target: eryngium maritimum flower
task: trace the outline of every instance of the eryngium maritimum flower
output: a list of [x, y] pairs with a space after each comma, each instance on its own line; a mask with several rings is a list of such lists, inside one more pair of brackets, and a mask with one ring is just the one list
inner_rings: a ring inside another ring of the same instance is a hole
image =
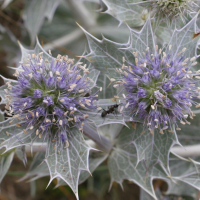
[[198, 0], [194, 1], [196, 0], [152, 0], [152, 6], [159, 15], [163, 15], [165, 17], [171, 18], [175, 17], [180, 16], [184, 18], [184, 15], [187, 14], [194, 12], [194, 8], [195, 9], [199, 6], [195, 3], [199, 1]]
[[89, 69], [79, 63], [74, 65], [74, 60], [64, 56], [59, 55], [55, 61], [53, 57], [51, 62], [43, 59], [42, 52], [38, 55], [33, 54], [27, 59], [27, 63], [21, 63], [21, 67], [14, 74], [18, 79], [17, 83], [13, 86], [8, 83], [8, 91], [6, 88], [8, 102], [6, 106], [6, 113], [14, 118], [21, 119], [22, 123], [19, 125], [25, 125], [24, 134], [29, 130], [35, 130], [35, 134], [40, 138], [47, 138], [47, 134], [51, 134], [52, 140], [59, 140], [59, 144], [65, 147], [68, 147], [68, 134], [73, 135], [70, 128], [77, 127], [81, 131], [83, 130], [83, 126], [88, 117], [87, 112], [97, 108], [94, 104], [98, 95], [94, 94], [91, 94], [91, 84], [93, 81], [88, 77]]
[[180, 17], [183, 22], [185, 22], [185, 18], [186, 20], [189, 15], [189, 17], [193, 17], [198, 11], [200, 7], [200, 1], [198, 0], [157, 0], [143, 1], [145, 0], [137, 1], [133, 0], [131, 1], [134, 2], [129, 4], [138, 5], [144, 5], [147, 10], [154, 16], [155, 15], [158, 19], [162, 20], [163, 19], [170, 19], [171, 21]]
[[183, 48], [174, 59], [171, 50], [172, 46], [170, 44], [168, 54], [158, 49], [156, 45], [156, 53], [152, 54], [147, 47], [142, 59], [138, 59], [138, 52], [134, 52], [135, 64], [131, 63], [124, 63], [121, 69], [116, 70], [123, 75], [118, 84], [113, 86], [116, 87], [122, 86], [122, 92], [126, 102], [124, 105], [125, 109], [124, 112], [131, 116], [137, 115], [140, 119], [144, 119], [144, 125], [146, 125], [152, 134], [156, 128], [160, 129], [160, 133], [163, 134], [163, 130], [171, 129], [170, 124], [171, 122], [176, 125], [178, 131], [180, 129], [177, 123], [179, 122], [183, 124], [190, 124], [187, 120], [188, 114], [192, 119], [194, 115], [190, 108], [194, 104], [198, 107], [200, 106], [195, 101], [198, 97], [198, 90], [195, 85], [200, 76], [198, 76], [200, 70], [196, 73], [192, 71], [192, 67], [197, 64], [195, 57], [191, 58], [185, 58], [182, 55], [187, 48]]

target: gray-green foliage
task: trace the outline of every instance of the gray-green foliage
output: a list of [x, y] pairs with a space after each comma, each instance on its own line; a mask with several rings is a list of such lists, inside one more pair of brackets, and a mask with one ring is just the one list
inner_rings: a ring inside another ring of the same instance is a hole
[[106, 5], [108, 9], [107, 8], [106, 12], [114, 17], [119, 20], [120, 23], [124, 22], [128, 24], [131, 27], [138, 27], [143, 26], [148, 16], [148, 11], [139, 5], [129, 5], [130, 1], [131, 0], [102, 0]]
[[[91, 122], [93, 122], [93, 132], [98, 127], [99, 139], [106, 137], [111, 144], [111, 148], [110, 152], [99, 152], [90, 147], [80, 131], [74, 127], [73, 134], [69, 138], [69, 148], [60, 148], [58, 141], [53, 141], [49, 136], [46, 153], [38, 153], [35, 157], [28, 173], [21, 180], [31, 178], [32, 181], [44, 176], [50, 176], [50, 182], [55, 178], [59, 179], [57, 186], [68, 184], [71, 187], [78, 200], [78, 185], [87, 179], [95, 170], [99, 165], [107, 159], [111, 180], [111, 184], [115, 181], [122, 185], [124, 179], [135, 182], [142, 188], [141, 200], [161, 199], [161, 193], [157, 190], [155, 193], [152, 183], [153, 179], [161, 179], [166, 180], [169, 186], [167, 193], [170, 194], [195, 196], [196, 189], [200, 189], [199, 168], [199, 163], [193, 160], [180, 159], [170, 154], [171, 147], [175, 144], [195, 144], [199, 139], [199, 127], [198, 118], [190, 127], [186, 125], [181, 127], [182, 131], [177, 135], [174, 125], [171, 125], [172, 129], [171, 132], [164, 131], [161, 135], [157, 129], [153, 135], [145, 128], [142, 123], [138, 123], [135, 130], [135, 124], [127, 123], [129, 127], [127, 129], [125, 122], [130, 120], [129, 116], [122, 116], [119, 112], [116, 116], [112, 113], [104, 118], [101, 117], [101, 112], [91, 113]], [[87, 55], [83, 54], [86, 64], [90, 66], [91, 73], [88, 75], [95, 83], [90, 87], [92, 88], [96, 82], [103, 90], [99, 97], [98, 105], [107, 110], [108, 106], [121, 102], [111, 99], [120, 92], [113, 88], [110, 83], [111, 79], [120, 77], [114, 68], [121, 68], [123, 63], [122, 58], [131, 63], [135, 63], [135, 59], [132, 53], [137, 51], [140, 58], [148, 46], [151, 53], [155, 53], [156, 45], [158, 42], [169, 41], [166, 46], [158, 44], [168, 52], [169, 45], [172, 45], [173, 54], [174, 58], [184, 47], [188, 47], [183, 54], [186, 57], [197, 56], [197, 44], [199, 37], [193, 37], [197, 31], [196, 22], [199, 24], [196, 15], [183, 29], [175, 30], [169, 39], [169, 30], [164, 26], [151, 26], [152, 22], [146, 7], [142, 7], [139, 0], [102, 0], [108, 8], [107, 13], [115, 17], [120, 23], [125, 22], [132, 28], [125, 29], [125, 24], [122, 29], [116, 27], [115, 21], [111, 19], [107, 21], [96, 13], [91, 12], [95, 22], [94, 27], [90, 27], [81, 33], [74, 21], [73, 16], [77, 13], [72, 13], [67, 3], [64, 1], [58, 9], [57, 15], [53, 18], [55, 10], [61, 1], [44, 0], [30, 1], [27, 0], [24, 11], [25, 26], [30, 34], [31, 41], [34, 41], [46, 17], [52, 24], [46, 22], [40, 32], [43, 37], [49, 36], [50, 40], [54, 40], [66, 33], [73, 33], [78, 31], [78, 35], [77, 44], [74, 39], [68, 47], [73, 51], [82, 49], [85, 44], [84, 32], [87, 38], [90, 52]], [[23, 127], [16, 127], [16, 123], [22, 123], [19, 119], [9, 119], [0, 123], [0, 140], [2, 141], [1, 146], [6, 148], [6, 153], [0, 156], [1, 171], [0, 182], [1, 182], [7, 171], [12, 161], [16, 147], [18, 157], [26, 163], [25, 149], [25, 145], [33, 145], [34, 142], [42, 142], [36, 138], [35, 129], [29, 130], [27, 134], [24, 134]], [[51, 62], [53, 58], [46, 52], [45, 52], [37, 39], [35, 50], [27, 50], [20, 44], [22, 55], [21, 61], [25, 62], [29, 55], [33, 53], [37, 54], [43, 52], [44, 58]], [[7, 85], [0, 88], [1, 103], [6, 103], [5, 97]], [[126, 41], [128, 33], [128, 29], [131, 37], [127, 43], [119, 43], [111, 41], [114, 39], [122, 41]], [[102, 40], [94, 37], [93, 34], [98, 36], [101, 31], [108, 39], [103, 36]], [[11, 85], [15, 85], [16, 81], [7, 79], [1, 76], [5, 83], [11, 81]], [[4, 9], [12, 0], [6, 0], [3, 5]], [[91, 10], [93, 4], [86, 4], [87, 10]], [[70, 19], [66, 25], [65, 15]], [[137, 118], [131, 119], [135, 122], [140, 121]], [[96, 69], [102, 71], [98, 79], [99, 73]], [[168, 197], [162, 197], [162, 199], [171, 199]], [[3, 120], [2, 112], [0, 118]], [[137, 29], [130, 29], [137, 26]], [[134, 1], [136, 5], [131, 5]], [[71, 55], [73, 53], [67, 50]]]
[[46, 18], [50, 21], [52, 20], [54, 13], [57, 7], [60, 3], [62, 1], [58, 0], [27, 0], [25, 6], [24, 15], [23, 17], [25, 21], [25, 25], [30, 35], [30, 36], [32, 43], [35, 41], [36, 36], [38, 33], [43, 23], [45, 18]]
[[[15, 153], [15, 149], [13, 150], [11, 150], [5, 154], [1, 155], [0, 156], [0, 173], [1, 171], [0, 176], [0, 183], [1, 183], [4, 177], [7, 173], [7, 171], [8, 171], [13, 160], [14, 155]], [[4, 114], [1, 110], [0, 112], [0, 121], [2, 122], [4, 119]]]

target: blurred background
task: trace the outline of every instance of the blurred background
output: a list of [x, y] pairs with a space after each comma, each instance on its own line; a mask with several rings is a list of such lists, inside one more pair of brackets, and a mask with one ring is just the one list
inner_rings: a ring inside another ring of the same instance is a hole
[[[7, 67], [17, 67], [20, 60], [21, 54], [18, 41], [27, 48], [33, 49], [37, 36], [39, 41], [45, 50], [51, 50], [54, 57], [58, 54], [65, 55], [76, 58], [83, 54], [84, 50], [88, 48], [85, 35], [79, 27], [77, 23], [93, 35], [101, 40], [103, 35], [110, 40], [121, 43], [128, 43], [129, 31], [125, 24], [119, 26], [119, 22], [111, 16], [105, 13], [106, 7], [98, 0], [9, 0], [0, 0], [0, 74], [6, 77], [14, 79], [12, 70]], [[1, 184], [1, 189], [0, 200], [52, 200], [75, 200], [75, 196], [68, 186], [64, 186], [54, 189], [56, 185], [56, 180], [46, 189], [49, 180], [49, 176], [32, 182], [17, 182], [21, 177], [25, 175], [30, 166], [33, 156], [28, 154], [28, 163], [25, 167], [22, 162], [15, 156], [10, 168], [7, 174]], [[112, 189], [108, 192], [110, 182], [108, 170], [105, 162], [97, 168], [97, 169], [89, 179], [79, 187], [79, 192], [80, 200], [119, 200], [123, 199], [130, 200], [139, 200], [140, 196], [140, 188], [133, 183], [126, 181], [123, 183], [124, 189], [123, 191], [118, 184], [113, 184]], [[158, 188], [162, 191], [167, 191], [167, 184], [160, 180], [154, 181], [154, 189]], [[164, 200], [174, 199], [181, 200], [190, 200], [193, 198], [187, 197], [180, 197], [176, 196], [166, 197], [160, 196]], [[4, 82], [0, 80], [0, 86]]]

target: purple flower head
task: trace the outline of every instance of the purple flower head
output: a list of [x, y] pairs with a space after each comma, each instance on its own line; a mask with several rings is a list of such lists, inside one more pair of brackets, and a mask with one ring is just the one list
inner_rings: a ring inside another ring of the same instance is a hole
[[34, 98], [41, 98], [42, 96], [42, 91], [39, 89], [35, 89], [33, 95]]
[[[200, 77], [197, 72], [192, 72], [192, 68], [196, 63], [195, 58], [184, 58], [180, 53], [175, 56], [174, 57], [170, 46], [168, 55], [157, 48], [156, 54], [151, 54], [148, 48], [144, 54], [144, 56], [139, 57], [140, 54], [134, 52], [135, 60], [136, 60], [135, 64], [128, 63], [129, 67], [123, 64], [122, 69], [117, 71], [123, 74], [121, 78], [117, 80], [119, 84], [122, 88], [121, 91], [125, 100], [124, 107], [124, 113], [132, 117], [137, 115], [140, 118], [145, 120], [145, 124], [153, 134], [155, 128], [162, 130], [159, 132], [163, 133], [163, 130], [170, 128], [170, 123], [174, 123], [177, 127], [177, 130], [179, 130], [177, 123], [179, 122], [183, 124], [189, 123], [186, 118], [186, 112], [192, 119], [194, 115], [190, 109], [193, 104], [200, 108], [200, 104], [196, 104], [196, 99], [199, 98], [199, 93], [196, 87], [196, 83]], [[184, 52], [185, 48], [181, 51]]]
[[46, 96], [48, 97], [44, 97], [43, 103], [47, 105], [47, 106], [54, 105], [54, 100], [53, 102], [52, 96]]
[[147, 92], [144, 88], [140, 87], [139, 86], [138, 91], [137, 93], [139, 98], [145, 98], [147, 96]]
[[28, 64], [21, 64], [21, 67], [15, 74], [18, 80], [15, 86], [12, 87], [11, 92], [11, 101], [10, 105], [12, 109], [12, 113], [23, 121], [23, 125], [27, 125], [27, 129], [35, 129], [37, 137], [46, 139], [48, 133], [53, 140], [58, 140], [63, 146], [67, 146], [66, 142], [69, 134], [72, 127], [76, 127], [82, 132], [84, 123], [89, 120], [87, 112], [98, 108], [94, 104], [97, 99], [98, 95], [94, 94], [91, 94], [91, 85], [93, 85], [92, 80], [88, 77], [89, 69], [86, 69], [86, 66], [82, 66], [81, 63], [73, 66], [74, 62], [75, 61], [64, 56], [59, 56], [55, 61], [52, 57], [52, 63], [46, 60], [44, 61], [41, 55], [37, 55], [33, 54], [28, 60]]

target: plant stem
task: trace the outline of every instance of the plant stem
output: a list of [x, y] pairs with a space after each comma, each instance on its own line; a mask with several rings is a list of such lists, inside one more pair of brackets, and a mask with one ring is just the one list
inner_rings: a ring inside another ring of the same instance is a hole
[[71, 43], [79, 38], [84, 35], [83, 31], [79, 28], [77, 28], [77, 29], [70, 33], [64, 36], [59, 38], [60, 39], [57, 39], [52, 42], [45, 44], [43, 48], [45, 49], [43, 50], [47, 50], [46, 51], [54, 49], [56, 47], [58, 47], [70, 44]]
[[88, 11], [81, 0], [67, 0], [68, 5], [72, 8], [71, 9], [73, 12], [76, 18], [81, 24], [84, 28], [88, 29], [96, 24], [96, 20], [95, 19]]
[[189, 145], [181, 147], [180, 146], [174, 147], [173, 147], [171, 151], [176, 154], [183, 157], [198, 156], [200, 155], [200, 145], [198, 144], [196, 145]]
[[109, 139], [101, 135], [97, 135], [99, 134], [93, 129], [89, 126], [88, 125], [84, 125], [83, 129], [83, 133], [88, 137], [94, 141], [102, 151], [110, 152], [111, 148], [112, 150], [112, 145]]

